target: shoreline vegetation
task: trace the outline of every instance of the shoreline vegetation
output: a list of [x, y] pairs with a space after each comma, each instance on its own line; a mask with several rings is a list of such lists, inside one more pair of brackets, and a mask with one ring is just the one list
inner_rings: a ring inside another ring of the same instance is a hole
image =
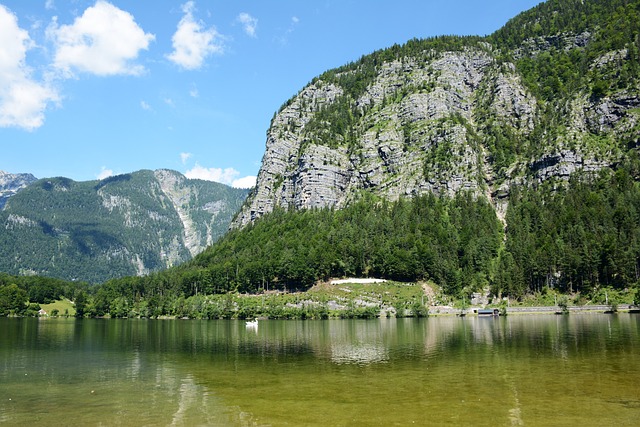
[[640, 312], [632, 292], [618, 292], [608, 289], [588, 299], [577, 294], [568, 296], [549, 289], [518, 302], [506, 299], [490, 298], [488, 293], [474, 294], [471, 299], [454, 299], [446, 295], [432, 283], [405, 283], [374, 279], [340, 279], [321, 283], [304, 292], [265, 291], [259, 294], [228, 293], [221, 295], [196, 295], [186, 298], [182, 296], [165, 302], [165, 306], [159, 307], [150, 306], [147, 300], [128, 301], [124, 298], [115, 299], [108, 311], [99, 312], [94, 299], [85, 302], [65, 300], [57, 301], [37, 307], [30, 304], [30, 310], [20, 314], [14, 312], [8, 315], [51, 317], [137, 318], [158, 319], [298, 319], [363, 319], [386, 318], [419, 318], [433, 316], [482, 316], [490, 313], [501, 316], [546, 314], [631, 313]]
[[[598, 314], [621, 314], [625, 313], [634, 314], [640, 313], [640, 307], [632, 304], [623, 304], [612, 310], [610, 306], [602, 305], [580, 306], [569, 306], [564, 312], [562, 307], [551, 306], [510, 307], [504, 312], [500, 312], [493, 317], [521, 316], [534, 315], [566, 315], [573, 314], [577, 315]], [[313, 320], [346, 319], [356, 318], [365, 319], [394, 318], [415, 318], [438, 317], [487, 317], [487, 315], [479, 314], [478, 310], [490, 309], [494, 307], [470, 307], [465, 311], [447, 306], [436, 306], [434, 307], [427, 307], [428, 311], [425, 315], [417, 316], [410, 313], [403, 316], [384, 316], [379, 315], [367, 316], [349, 316], [347, 312], [341, 314], [340, 310], [325, 317], [294, 316], [273, 318], [266, 316], [257, 316], [256, 319], [263, 320]], [[148, 318], [143, 316], [127, 317], [115, 317], [108, 315], [93, 317], [104, 319], [146, 319], [169, 320], [245, 320], [249, 318], [233, 317], [213, 318], [191, 317], [187, 316], [181, 317], [166, 315]], [[68, 314], [59, 314], [51, 315], [47, 312], [36, 316], [42, 318], [70, 318], [75, 316]], [[7, 316], [11, 317], [27, 317], [25, 316]]]

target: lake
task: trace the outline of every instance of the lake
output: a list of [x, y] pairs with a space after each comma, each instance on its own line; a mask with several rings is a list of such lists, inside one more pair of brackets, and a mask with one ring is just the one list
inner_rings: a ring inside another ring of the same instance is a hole
[[257, 329], [248, 329], [242, 321], [64, 319], [0, 318], [0, 425], [167, 426], [338, 426], [477, 425], [522, 426], [576, 425], [584, 426], [637, 425], [640, 421], [640, 314], [617, 314], [510, 316], [505, 318], [449, 317], [402, 319], [303, 321], [260, 321]]

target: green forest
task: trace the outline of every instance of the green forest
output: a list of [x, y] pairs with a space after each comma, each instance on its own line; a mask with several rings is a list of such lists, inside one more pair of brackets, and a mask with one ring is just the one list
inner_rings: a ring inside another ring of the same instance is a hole
[[316, 282], [335, 277], [379, 277], [402, 283], [425, 281], [439, 286], [444, 294], [457, 298], [468, 297], [472, 293], [488, 287], [493, 295], [521, 299], [527, 295], [553, 290], [561, 293], [581, 295], [583, 299], [594, 299], [606, 289], [610, 292], [635, 291], [640, 287], [640, 184], [637, 180], [640, 171], [637, 161], [613, 172], [606, 170], [595, 176], [575, 176], [564, 189], [557, 190], [550, 184], [540, 189], [514, 189], [513, 201], [507, 210], [505, 228], [487, 201], [461, 194], [452, 199], [424, 196], [393, 203], [364, 194], [357, 202], [342, 210], [276, 211], [243, 230], [235, 230], [190, 262], [176, 268], [142, 277], [123, 277], [94, 287], [41, 278], [18, 278], [18, 286], [6, 277], [2, 279], [2, 299], [14, 298], [17, 287], [32, 303], [64, 296], [86, 299], [86, 306], [80, 307], [79, 314], [123, 316], [194, 316], [207, 317], [244, 316], [237, 312], [236, 294], [263, 294], [268, 291], [308, 291]]
[[[548, 147], [574, 144], [616, 161], [596, 172], [576, 172], [567, 180], [556, 177], [525, 186], [512, 179], [506, 211], [500, 218], [491, 200], [463, 192], [451, 197], [430, 194], [390, 201], [364, 191], [354, 196], [354, 201], [343, 209], [276, 210], [241, 229], [232, 229], [198, 256], [179, 266], [141, 276], [119, 277], [94, 286], [40, 277], [0, 275], [0, 315], [33, 315], [40, 304], [64, 297], [75, 300], [76, 316], [148, 317], [249, 318], [254, 316], [324, 318], [332, 314], [325, 295], [314, 287], [332, 278], [369, 277], [389, 279], [397, 314], [423, 316], [421, 294], [407, 291], [401, 284], [428, 283], [452, 300], [467, 300], [472, 293], [488, 289], [497, 301], [504, 297], [516, 301], [551, 292], [581, 301], [603, 301], [603, 295], [629, 294], [640, 304], [640, 110], [637, 103], [640, 71], [640, 0], [549, 0], [510, 20], [502, 29], [487, 37], [438, 37], [426, 40], [414, 40], [369, 54], [350, 64], [327, 72], [316, 78], [343, 88], [342, 95], [333, 103], [314, 113], [305, 129], [322, 136], [317, 142], [333, 148], [352, 145], [358, 117], [365, 113], [356, 101], [373, 81], [381, 64], [410, 56], [427, 60], [438, 52], [463, 50], [471, 46], [491, 51], [498, 64], [514, 64], [525, 87], [535, 96], [540, 113], [531, 134], [519, 133], [490, 115], [482, 105], [473, 115], [480, 123], [472, 142], [486, 147], [497, 180], [504, 183], [515, 158], [521, 159], [520, 177], [534, 174], [534, 162]], [[613, 94], [622, 94], [637, 104], [623, 113], [629, 125], [608, 133], [587, 128], [576, 143], [567, 114], [569, 104], [577, 98], [597, 101]], [[78, 243], [69, 250], [92, 252], [106, 244], [102, 241], [81, 240], [78, 236], [118, 236], [116, 222], [102, 224], [101, 234], [89, 233], [93, 222], [78, 224], [64, 238]], [[71, 217], [80, 203], [94, 216], [101, 215], [99, 198], [88, 190], [80, 200], [65, 200], [65, 215]], [[367, 306], [352, 306], [345, 315], [355, 317], [376, 316]], [[46, 234], [58, 233], [58, 225], [43, 217], [39, 224]], [[129, 265], [100, 264], [95, 269], [114, 269], [132, 275]], [[47, 251], [37, 253], [46, 258], [56, 251], [57, 240], [45, 239]], [[16, 242], [8, 233], [0, 245], [9, 255]], [[595, 60], [612, 51], [621, 54], [595, 67]], [[571, 41], [578, 48], [565, 48], [570, 35], [582, 37], [589, 42]], [[294, 291], [310, 292], [308, 305]], [[148, 246], [149, 265], [158, 254]], [[259, 295], [253, 299], [239, 299], [240, 294]], [[451, 161], [438, 158], [430, 167]], [[398, 91], [397, 98], [405, 97], [407, 88]], [[59, 178], [55, 185], [73, 185]], [[40, 192], [50, 191], [42, 181]], [[144, 240], [133, 233], [132, 240]], [[23, 198], [26, 207], [33, 201]]]
[[[153, 171], [144, 171], [114, 176], [98, 181], [77, 182], [67, 178], [52, 178], [38, 180], [11, 198], [5, 209], [0, 210], [0, 223], [5, 224], [0, 230], [0, 270], [12, 274], [37, 274], [96, 284], [111, 278], [137, 274], [140, 264], [148, 271], [155, 271], [191, 258], [189, 251], [182, 243], [176, 247], [173, 261], [162, 255], [183, 233], [183, 223], [171, 202], [162, 192]], [[182, 191], [191, 190], [191, 197], [182, 206], [188, 213], [202, 236], [209, 230], [213, 241], [224, 234], [233, 215], [245, 199], [247, 191], [232, 188], [219, 183], [184, 179]], [[216, 215], [203, 208], [208, 204], [218, 206]]]

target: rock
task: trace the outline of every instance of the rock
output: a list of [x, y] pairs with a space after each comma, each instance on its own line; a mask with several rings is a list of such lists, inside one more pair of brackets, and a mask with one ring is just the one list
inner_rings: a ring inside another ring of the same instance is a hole
[[580, 153], [568, 150], [564, 150], [558, 153], [545, 155], [531, 163], [530, 168], [539, 183], [554, 177], [566, 180], [574, 173], [579, 170], [588, 173], [597, 171], [610, 165], [605, 161], [601, 161], [591, 158], [586, 158]]
[[[267, 133], [266, 149], [256, 185], [231, 227], [242, 227], [277, 207], [303, 209], [346, 206], [364, 190], [391, 200], [431, 193], [450, 196], [466, 191], [477, 197], [486, 197], [494, 206], [499, 217], [504, 219], [511, 185], [532, 186], [555, 177], [565, 180], [577, 171], [593, 172], [614, 165], [619, 160], [620, 150], [598, 143], [600, 134], [626, 138], [637, 130], [640, 99], [637, 90], [623, 90], [599, 100], [591, 100], [591, 88], [584, 88], [556, 106], [558, 119], [550, 124], [543, 120], [545, 101], [538, 100], [525, 85], [516, 65], [505, 60], [500, 51], [484, 40], [452, 51], [421, 50], [412, 50], [410, 54], [379, 62], [365, 72], [359, 64], [323, 74], [303, 89], [276, 114]], [[561, 33], [551, 37], [528, 39], [512, 55], [515, 59], [524, 54], [536, 54], [549, 49], [571, 50], [584, 48], [593, 38], [593, 33], [586, 31], [580, 34]], [[617, 51], [600, 58], [594, 67], [611, 64], [623, 54]], [[357, 91], [351, 86], [340, 85], [358, 80], [362, 86]]]
[[524, 41], [521, 47], [514, 50], [513, 57], [517, 60], [524, 56], [534, 57], [542, 52], [551, 50], [551, 49], [567, 51], [578, 48], [584, 48], [590, 42], [593, 37], [592, 32], [585, 31], [579, 34], [576, 34], [568, 32], [560, 33], [550, 36], [531, 38]]
[[0, 210], [3, 209], [8, 199], [29, 185], [37, 180], [32, 174], [26, 173], [13, 174], [2, 171], [0, 171]]
[[588, 129], [594, 133], [602, 133], [613, 129], [619, 121], [625, 118], [631, 109], [636, 109], [640, 107], [640, 98], [636, 95], [624, 93], [619, 93], [612, 97], [606, 97], [592, 103], [585, 108], [585, 113]]

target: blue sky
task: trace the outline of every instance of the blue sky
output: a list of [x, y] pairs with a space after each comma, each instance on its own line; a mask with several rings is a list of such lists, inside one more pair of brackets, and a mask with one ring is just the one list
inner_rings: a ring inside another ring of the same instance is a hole
[[536, 0], [393, 0], [245, 0], [229, 1], [207, 0], [182, 1], [166, 0], [0, 0], [0, 170], [13, 173], [33, 173], [37, 178], [64, 176], [81, 182], [142, 169], [174, 168], [190, 177], [213, 180], [236, 186], [250, 186], [255, 180], [265, 148], [266, 132], [274, 112], [313, 78], [327, 70], [355, 60], [364, 54], [412, 39], [442, 35], [483, 35], [492, 33], [513, 16], [540, 3]]

